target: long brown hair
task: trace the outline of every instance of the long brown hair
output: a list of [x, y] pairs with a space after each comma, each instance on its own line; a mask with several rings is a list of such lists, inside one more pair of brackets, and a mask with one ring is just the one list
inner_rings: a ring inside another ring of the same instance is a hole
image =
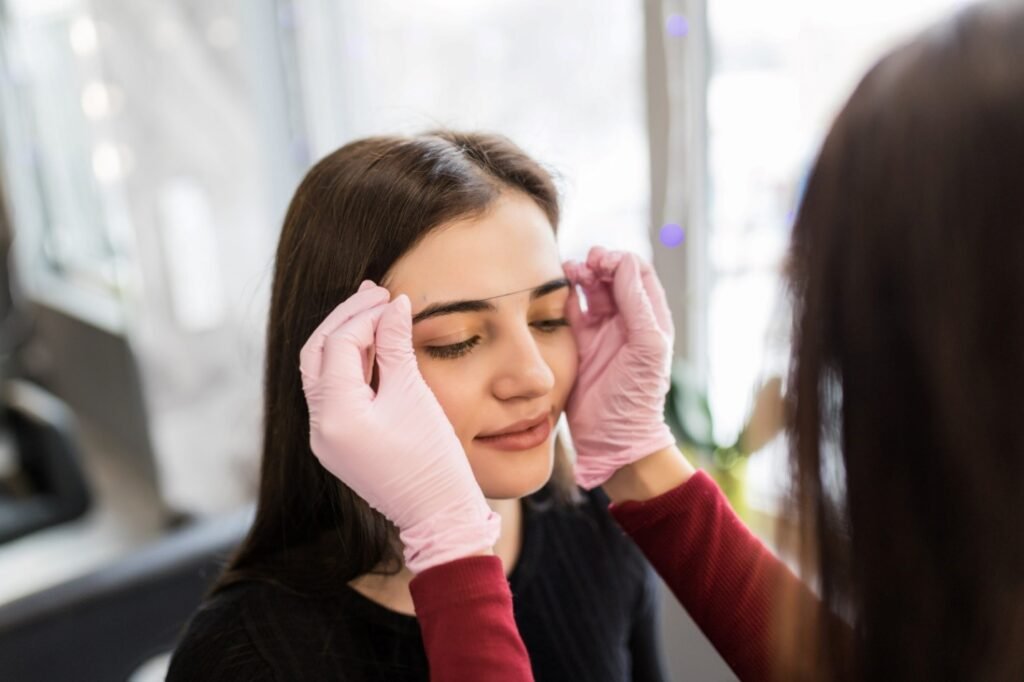
[[[788, 425], [794, 477], [792, 512], [800, 520], [800, 563], [820, 588], [822, 612], [790, 614], [789, 642], [798, 644], [783, 657], [782, 679], [951, 679], [1024, 680], [1024, 324], [1024, 9], [995, 6], [970, 8], [887, 56], [866, 75], [833, 125], [810, 177], [795, 227], [788, 263], [794, 318]], [[840, 615], [853, 629], [838, 627], [825, 611]]]
[[[262, 467], [255, 520], [249, 534], [212, 591], [247, 578], [271, 581], [296, 590], [336, 587], [381, 565], [395, 571], [402, 565], [391, 523], [322, 467], [310, 450], [308, 414], [298, 369], [299, 352], [309, 335], [336, 305], [354, 293], [365, 278], [380, 283], [390, 267], [430, 231], [447, 222], [484, 213], [504, 190], [517, 190], [532, 198], [557, 230], [559, 215], [558, 194], [550, 174], [505, 137], [492, 134], [437, 131], [411, 137], [373, 137], [346, 144], [314, 165], [297, 188], [286, 215], [277, 250], [267, 331]], [[550, 486], [556, 497], [571, 498], [574, 486], [561, 442], [556, 442], [556, 466]]]

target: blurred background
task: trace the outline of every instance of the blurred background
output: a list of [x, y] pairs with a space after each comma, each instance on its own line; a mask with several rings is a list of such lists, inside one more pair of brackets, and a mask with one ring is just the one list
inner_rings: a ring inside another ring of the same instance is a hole
[[[716, 473], [742, 513], [769, 533], [782, 481], [785, 440], [778, 433], [778, 397], [784, 390], [789, 322], [778, 272], [805, 175], [832, 117], [865, 69], [898, 39], [964, 4], [963, 0], [778, 0], [770, 4], [735, 0], [419, 0], [0, 0], [0, 396], [0, 679], [161, 679], [166, 653], [221, 557], [246, 529], [258, 474], [262, 343], [274, 248], [287, 202], [308, 166], [355, 137], [445, 126], [503, 132], [556, 172], [566, 208], [559, 239], [565, 257], [583, 257], [592, 244], [635, 251], [653, 260], [667, 289], [678, 331], [676, 381], [668, 408], [680, 438], [699, 462]], [[670, 668], [677, 679], [735, 679], [671, 598], [662, 614]]]

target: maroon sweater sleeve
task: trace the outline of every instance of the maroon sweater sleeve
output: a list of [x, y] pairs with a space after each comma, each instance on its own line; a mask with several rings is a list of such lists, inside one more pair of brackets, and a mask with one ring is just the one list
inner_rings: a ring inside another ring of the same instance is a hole
[[477, 556], [457, 560], [425, 570], [412, 580], [410, 587], [429, 663], [430, 679], [435, 682], [482, 680], [498, 682], [519, 682], [532, 681], [533, 677], [528, 655], [514, 620], [511, 593], [500, 559], [494, 556]]
[[[741, 680], [771, 680], [770, 612], [784, 584], [812, 600], [814, 595], [741, 523], [712, 479], [700, 471], [687, 482], [652, 500], [611, 505], [611, 514], [638, 545], [687, 611]], [[528, 656], [514, 621], [509, 586], [497, 557], [471, 557], [428, 569], [412, 580], [411, 589], [433, 680], [487, 679], [502, 682], [523, 682], [533, 679]]]
[[[684, 484], [653, 499], [642, 502], [632, 501], [610, 506], [612, 515], [637, 544], [689, 614], [742, 681], [772, 679], [770, 632], [771, 612], [783, 583], [799, 580], [740, 521], [715, 483], [706, 473], [699, 471]], [[807, 591], [794, 582], [794, 589]]]

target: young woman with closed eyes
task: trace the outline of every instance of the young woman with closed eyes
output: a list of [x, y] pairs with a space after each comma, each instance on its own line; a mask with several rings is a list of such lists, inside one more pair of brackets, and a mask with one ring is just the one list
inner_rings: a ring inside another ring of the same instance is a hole
[[[560, 210], [550, 175], [509, 141], [497, 135], [439, 132], [412, 137], [369, 138], [348, 144], [314, 165], [295, 192], [279, 239], [267, 335], [263, 458], [257, 513], [252, 530], [188, 627], [172, 658], [168, 680], [426, 680], [430, 673], [410, 584], [415, 574], [442, 557], [420, 540], [437, 532], [447, 538], [481, 527], [486, 537], [476, 549], [496, 555], [515, 596], [515, 616], [537, 680], [665, 680], [658, 646], [654, 576], [639, 552], [611, 521], [603, 493], [579, 491], [555, 428], [578, 376], [578, 346], [564, 313], [571, 292], [554, 239]], [[339, 303], [383, 295], [403, 302], [404, 336], [352, 350], [349, 331], [328, 335]], [[334, 455], [353, 462], [371, 452], [383, 464], [396, 464], [376, 477], [380, 497], [357, 495], [360, 481], [337, 479], [329, 461], [317, 459], [324, 439], [343, 434], [357, 438]], [[401, 482], [421, 482], [433, 504], [451, 512], [443, 531], [413, 524], [390, 506], [402, 503]], [[331, 399], [335, 388], [381, 392], [374, 411]], [[472, 485], [477, 496], [459, 494], [442, 459], [452, 447], [458, 449], [458, 480]], [[391, 371], [397, 356], [409, 373]]]
[[[746, 530], [705, 474], [693, 470], [675, 446], [657, 446], [671, 336], [668, 308], [654, 272], [628, 255], [593, 250], [585, 263], [565, 264], [566, 276], [587, 293], [585, 314], [571, 295], [565, 311], [581, 353], [576, 382], [565, 411], [577, 451], [576, 476], [586, 489], [600, 484], [615, 502], [609, 511], [646, 555], [741, 680], [1024, 680], [1024, 542], [1019, 510], [1024, 488], [1024, 177], [1024, 2], [974, 4], [891, 52], [866, 74], [835, 121], [811, 173], [793, 231], [786, 272], [793, 304], [793, 346], [786, 412], [793, 480], [789, 521], [795, 521], [799, 565], [819, 594], [813, 595]], [[532, 678], [529, 655], [517, 638], [507, 587], [486, 548], [489, 517], [472, 511], [476, 492], [451, 438], [432, 443], [452, 504], [442, 503], [417, 479], [387, 476], [407, 463], [386, 461], [368, 444], [357, 459], [339, 457], [360, 435], [323, 428], [313, 418], [313, 450], [324, 464], [375, 502], [400, 528], [419, 572], [412, 586], [435, 680], [480, 679], [523, 682]], [[395, 385], [414, 396], [418, 382], [400, 350], [407, 345], [409, 301], [370, 284], [339, 307], [306, 349], [307, 395], [314, 416], [330, 403], [366, 408], [363, 427], [378, 434], [375, 416], [424, 402], [396, 400]], [[372, 397], [349, 379], [352, 349], [376, 344], [382, 368], [381, 389]]]

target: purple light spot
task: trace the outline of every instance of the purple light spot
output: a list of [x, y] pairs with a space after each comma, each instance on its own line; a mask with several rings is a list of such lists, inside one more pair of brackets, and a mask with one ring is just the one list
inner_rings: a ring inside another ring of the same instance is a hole
[[667, 32], [674, 37], [682, 37], [688, 34], [689, 30], [689, 24], [687, 19], [683, 16], [679, 14], [671, 14], [666, 21]]
[[666, 247], [674, 248], [680, 245], [684, 239], [684, 230], [679, 224], [665, 224], [660, 231], [660, 240]]

